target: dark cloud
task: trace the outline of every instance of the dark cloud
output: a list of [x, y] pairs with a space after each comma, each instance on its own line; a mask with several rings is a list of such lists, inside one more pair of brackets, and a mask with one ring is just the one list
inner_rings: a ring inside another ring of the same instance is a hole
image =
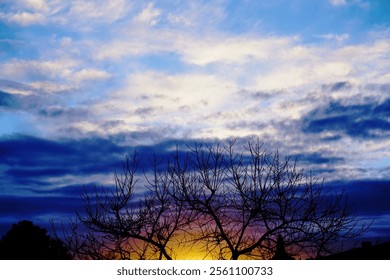
[[53, 216], [59, 214], [66, 216], [73, 215], [77, 211], [81, 211], [83, 208], [83, 203], [81, 197], [52, 196], [32, 196], [28, 197], [24, 196], [4, 196], [0, 195], [0, 211], [4, 217], [5, 216], [16, 217], [20, 219], [43, 215], [51, 214]]
[[70, 185], [62, 187], [54, 187], [46, 189], [26, 188], [26, 190], [31, 192], [32, 193], [37, 195], [54, 196], [58, 196], [75, 197], [79, 198], [82, 193], [87, 192], [92, 192], [95, 187], [96, 186], [99, 190], [104, 189], [108, 190], [113, 186], [100, 186], [100, 184], [95, 182], [91, 182], [83, 185], [79, 184]]
[[0, 107], [8, 107], [12, 108], [16, 107], [18, 103], [16, 97], [15, 99], [14, 95], [1, 91], [0, 92]]
[[339, 102], [333, 102], [324, 107], [315, 109], [303, 118], [302, 129], [304, 133], [310, 133], [333, 132], [339, 134], [341, 133], [354, 138], [378, 138], [389, 137], [390, 127], [390, 123], [388, 119], [390, 115], [390, 98], [381, 103], [370, 103], [354, 105], [344, 105]]
[[65, 118], [69, 120], [77, 121], [81, 119], [85, 119], [88, 115], [88, 110], [83, 108], [66, 108], [55, 106], [49, 106], [49, 107], [41, 109], [38, 112], [39, 115], [44, 117], [51, 118], [61, 118], [59, 117]]
[[276, 96], [284, 94], [285, 92], [280, 90], [260, 91], [252, 91], [244, 89], [235, 93], [235, 95], [241, 98], [244, 96], [246, 97], [244, 98], [250, 98], [256, 100], [266, 100]]
[[[0, 90], [0, 107], [6, 107], [15, 111], [21, 111], [24, 113], [30, 113], [44, 121], [49, 118], [59, 120], [63, 123], [76, 122], [82, 119], [87, 119], [90, 113], [90, 107], [86, 106], [81, 106], [69, 107], [65, 105], [58, 105], [61, 104], [66, 104], [73, 98], [77, 98], [77, 92], [68, 92], [65, 100], [62, 91], [53, 92], [48, 92], [43, 89], [36, 89], [27, 85], [5, 80], [0, 80], [0, 88], [3, 86], [12, 89], [15, 94], [11, 94]], [[19, 92], [28, 92], [28, 94], [16, 94]]]
[[334, 136], [330, 136], [321, 138], [322, 141], [329, 141], [329, 142], [333, 141], [337, 141], [343, 138], [342, 137], [341, 135], [336, 135]]
[[119, 126], [123, 125], [126, 123], [122, 120], [110, 120], [112, 121], [107, 121], [102, 123], [102, 124], [99, 125], [99, 127], [106, 130], [109, 129], [115, 128]]
[[390, 83], [386, 83], [388, 84], [367, 84], [365, 87], [365, 89], [370, 91], [379, 92], [381, 94], [389, 94], [390, 92]]
[[187, 144], [192, 145], [194, 142], [183, 140], [176, 141], [172, 140], [168, 140], [154, 145], [142, 145], [134, 146], [123, 144], [123, 142], [128, 140], [125, 135], [119, 135], [108, 138], [94, 137], [83, 139], [68, 139], [50, 140], [24, 135], [16, 135], [12, 136], [0, 138], [0, 156], [1, 160], [0, 165], [1, 170], [0, 179], [1, 187], [3, 191], [31, 187], [35, 189], [47, 188], [49, 186], [56, 188], [53, 184], [51, 179], [55, 178], [60, 179], [68, 175], [73, 176], [79, 176], [81, 181], [89, 176], [98, 174], [110, 176], [116, 172], [120, 172], [122, 168], [122, 163], [126, 155], [136, 150], [140, 158], [142, 170], [148, 171], [152, 168], [151, 161], [154, 157], [163, 162], [175, 152], [176, 148], [180, 149], [179, 154], [184, 158]]
[[110, 140], [99, 138], [76, 140], [69, 139], [56, 141], [44, 139], [23, 135], [10, 136], [0, 139], [0, 150], [1, 164], [3, 171], [0, 180], [3, 184], [7, 183], [11, 186], [15, 184], [21, 185], [25, 184], [30, 185], [45, 184], [46, 180], [53, 177], [61, 177], [67, 175], [87, 176], [94, 174], [110, 174], [120, 167], [125, 154], [130, 151], [125, 147], [121, 146]]
[[350, 89], [352, 88], [352, 86], [349, 82], [345, 81], [341, 81], [336, 83], [324, 85], [322, 87], [322, 91], [336, 92], [338, 91]]
[[349, 203], [350, 203], [355, 211], [360, 215], [364, 215], [373, 217], [383, 215], [390, 215], [390, 180], [346, 180], [344, 181], [327, 182], [325, 186], [331, 189], [338, 191], [344, 190], [347, 194]]
[[84, 209], [83, 202], [80, 196], [76, 197], [56, 196], [32, 196], [28, 197], [24, 196], [8, 196], [0, 195], [0, 211], [1, 215], [0, 224], [0, 235], [4, 234], [9, 229], [12, 224], [22, 220], [27, 220], [38, 221], [48, 229], [50, 229], [50, 225], [49, 223], [51, 219], [59, 219], [67, 222], [70, 217], [75, 217], [76, 211], [81, 213]]
[[298, 162], [316, 164], [331, 164], [338, 163], [343, 161], [343, 158], [339, 157], [330, 157], [324, 156], [319, 153], [303, 153], [301, 154], [295, 154], [291, 155], [291, 159], [296, 159]]
[[144, 108], [139, 108], [135, 110], [135, 114], [139, 116], [149, 116], [154, 115], [157, 110], [161, 110], [163, 108], [159, 107], [160, 108], [154, 107], [142, 107]]
[[348, 205], [351, 207], [352, 213], [365, 222], [370, 225], [370, 226], [363, 236], [390, 240], [390, 225], [388, 219], [390, 216], [390, 206], [389, 202], [390, 198], [390, 180], [349, 180], [347, 179], [343, 181], [325, 182], [324, 186], [331, 191], [342, 192], [343, 190], [346, 195]]
[[249, 129], [253, 131], [260, 131], [264, 130], [272, 124], [268, 123], [267, 123], [263, 121], [247, 121], [241, 120], [243, 121], [233, 121], [226, 124], [226, 128], [233, 130], [237, 130], [244, 129], [244, 128]]

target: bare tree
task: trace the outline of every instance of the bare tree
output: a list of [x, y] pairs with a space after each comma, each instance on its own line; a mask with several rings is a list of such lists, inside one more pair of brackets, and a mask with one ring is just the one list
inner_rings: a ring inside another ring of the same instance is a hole
[[333, 252], [335, 242], [345, 238], [353, 238], [363, 233], [365, 227], [358, 227], [359, 220], [350, 212], [344, 193], [332, 194], [324, 189], [323, 182], [306, 175], [287, 159], [282, 162], [277, 152], [274, 156], [267, 153], [258, 142], [254, 144], [249, 143], [244, 152], [236, 153], [233, 142], [225, 147], [196, 145], [191, 148], [186, 160], [190, 166], [184, 173], [177, 163], [175, 172], [179, 178], [175, 184], [176, 193], [180, 193], [180, 200], [186, 201], [187, 207], [196, 211], [201, 217], [197, 219], [198, 235], [196, 240], [203, 243], [206, 252], [216, 258], [238, 259], [241, 255], [247, 258], [269, 258], [275, 253], [278, 237], [283, 239], [291, 254], [316, 257]]
[[288, 254], [297, 257], [311, 257], [315, 258], [331, 253], [340, 240], [353, 238], [363, 233], [366, 228], [351, 212], [344, 193], [332, 193], [323, 186], [324, 182], [307, 175], [288, 159], [281, 160], [278, 153], [270, 154], [257, 142], [249, 144], [237, 153], [233, 142], [225, 146], [195, 145], [189, 148], [184, 156], [178, 151], [163, 165], [154, 158], [152, 161], [153, 171], [144, 171], [143, 176], [137, 176], [139, 161], [135, 153], [125, 159], [122, 175], [115, 175], [115, 188], [111, 190], [95, 188], [92, 192], [86, 192], [82, 195], [85, 205], [85, 214], [78, 214], [78, 221], [73, 223], [72, 235], [67, 235], [66, 242], [78, 258], [111, 259], [173, 259], [179, 244], [190, 246], [197, 244], [202, 246], [206, 256], [210, 256], [215, 259], [235, 259], [242, 258], [271, 259], [282, 245]]
[[92, 192], [85, 191], [82, 195], [85, 207], [85, 213], [79, 213], [76, 221], [71, 222], [71, 230], [65, 234], [65, 242], [70, 248], [76, 258], [89, 259], [172, 259], [173, 247], [176, 242], [175, 238], [188, 224], [189, 215], [183, 215], [183, 204], [173, 199], [168, 190], [170, 184], [167, 174], [158, 170], [158, 164], [154, 159], [152, 175], [145, 173], [146, 182], [145, 186], [139, 183], [140, 178], [137, 174], [139, 163], [136, 153], [129, 155], [123, 165], [123, 169], [120, 175], [115, 174], [115, 188], [111, 189], [95, 187]]

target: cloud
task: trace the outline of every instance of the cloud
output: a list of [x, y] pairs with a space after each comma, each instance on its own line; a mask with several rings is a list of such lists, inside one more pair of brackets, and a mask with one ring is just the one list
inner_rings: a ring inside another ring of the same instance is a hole
[[62, 20], [65, 24], [79, 26], [83, 30], [92, 31], [95, 24], [99, 25], [104, 24], [112, 23], [121, 19], [126, 16], [131, 9], [132, 8], [132, 4], [125, 0], [119, 0], [115, 1], [103, 0], [92, 1], [86, 0], [82, 0], [78, 1], [72, 1], [67, 4], [69, 11], [68, 13], [63, 15]]
[[68, 59], [39, 61], [41, 60], [28, 60], [14, 59], [4, 64], [0, 67], [0, 71], [2, 72], [5, 77], [16, 80], [51, 80], [59, 78], [65, 78], [70, 76], [73, 68], [77, 66], [76, 61]]
[[3, 75], [4, 78], [9, 79], [23, 81], [28, 85], [23, 88], [25, 89], [29, 88], [29, 91], [21, 91], [17, 92], [26, 94], [37, 93], [66, 92], [78, 88], [83, 87], [85, 83], [108, 80], [112, 75], [105, 70], [93, 68], [82, 68], [83, 62], [77, 61], [73, 59], [61, 58], [62, 59], [44, 60], [21, 60], [13, 59], [0, 66], [0, 71]]
[[342, 162], [344, 159], [340, 157], [336, 157], [326, 156], [318, 152], [314, 153], [310, 153], [294, 154], [290, 155], [291, 160], [292, 159], [296, 159], [299, 163], [304, 164], [310, 163], [315, 164], [326, 164], [331, 166], [335, 164], [336, 163]]
[[25, 181], [29, 181], [30, 185], [33, 181], [55, 183], [52, 179], [57, 178], [61, 179], [67, 176], [82, 176], [87, 178], [95, 174], [112, 174], [120, 165], [121, 161], [128, 150], [126, 148], [104, 139], [95, 138], [80, 140], [61, 140], [55, 141], [21, 135], [17, 136], [3, 137], [0, 141], [0, 153], [3, 159], [1, 165], [3, 169], [3, 175], [1, 179], [3, 186], [12, 186], [16, 189]]
[[390, 205], [386, 202], [390, 196], [390, 180], [368, 180], [370, 179], [362, 180], [345, 180], [340, 181], [326, 182], [326, 186], [337, 191], [344, 190], [348, 195], [348, 201], [352, 206], [354, 210], [359, 214], [363, 214], [367, 215], [378, 216], [390, 213]]
[[200, 40], [195, 41], [184, 38], [178, 42], [178, 51], [182, 54], [184, 59], [187, 63], [191, 63], [199, 65], [206, 65], [212, 63], [246, 63], [253, 59], [258, 61], [269, 59], [275, 55], [274, 53], [275, 49], [285, 49], [291, 46], [293, 40], [289, 38], [273, 37], [258, 39], [251, 39], [243, 37], [221, 38], [217, 37], [203, 38]]
[[[201, 74], [197, 75], [181, 74], [173, 75], [162, 73], [148, 71], [129, 75], [127, 85], [120, 89], [110, 95], [110, 100], [94, 106], [94, 110], [101, 112], [102, 114], [113, 115], [116, 119], [120, 119], [127, 123], [128, 127], [123, 129], [128, 130], [132, 128], [139, 131], [150, 130], [163, 127], [170, 127], [175, 129], [178, 133], [194, 131], [200, 132], [199, 129], [206, 129], [214, 124], [204, 122], [203, 118], [213, 112], [218, 111], [226, 105], [227, 93], [235, 90], [231, 81], [210, 75]], [[149, 115], [141, 114], [146, 112], [144, 108], [154, 109], [154, 113]], [[189, 110], [183, 111], [179, 108], [186, 108]]]
[[58, 106], [48, 106], [45, 108], [41, 108], [38, 113], [39, 115], [40, 116], [48, 118], [61, 118], [65, 121], [76, 122], [83, 118], [87, 118], [89, 113], [89, 111], [85, 108], [65, 108]]
[[320, 133], [328, 131], [345, 134], [353, 138], [386, 138], [390, 137], [390, 123], [388, 119], [390, 115], [390, 99], [387, 99], [381, 103], [371, 103], [344, 105], [339, 102], [333, 102], [322, 108], [317, 108], [304, 118], [303, 123], [303, 131], [306, 133]]
[[[101, 175], [110, 179], [114, 173], [121, 170], [121, 163], [125, 159], [125, 155], [131, 153], [136, 149], [138, 153], [143, 159], [142, 164], [142, 168], [147, 171], [151, 168], [150, 159], [154, 156], [162, 159], [166, 159], [175, 151], [176, 145], [185, 146], [186, 141], [182, 140], [172, 141], [167, 140], [151, 145], [146, 145], [146, 141], [141, 145], [130, 145], [124, 136], [118, 135], [110, 138], [92, 137], [77, 140], [75, 139], [64, 139], [52, 140], [24, 135], [19, 135], [21, 134], [0, 138], [0, 155], [2, 159], [0, 166], [1, 173], [0, 180], [0, 184], [3, 194], [25, 189], [29, 186], [34, 186], [39, 189], [52, 189], [61, 187], [66, 178], [72, 178], [73, 183], [79, 180], [81, 185], [86, 179], [92, 181], [95, 175]], [[145, 134], [139, 136], [144, 139]]]
[[345, 0], [329, 0], [330, 4], [334, 6], [343, 6], [347, 5], [347, 1]]
[[332, 6], [339, 7], [344, 7], [350, 5], [354, 5], [364, 9], [368, 9], [370, 6], [370, 2], [362, 0], [329, 0], [329, 1]]
[[335, 92], [347, 90], [351, 89], [352, 87], [351, 83], [346, 81], [341, 81], [343, 82], [338, 82], [327, 85], [323, 85], [322, 88], [323, 91], [331, 92]]
[[10, 22], [12, 23], [16, 23], [21, 25], [24, 26], [35, 24], [42, 23], [44, 22], [44, 18], [42, 14], [36, 13], [23, 12], [19, 12], [14, 14], [10, 14], [0, 13], [0, 19], [5, 19]]
[[350, 35], [345, 33], [343, 34], [326, 34], [318, 36], [320, 38], [321, 38], [332, 41], [341, 42], [348, 40], [350, 37]]
[[7, 93], [12, 94], [19, 97], [19, 99], [21, 95], [25, 96], [32, 95], [40, 96], [38, 95], [46, 95], [46, 97], [51, 94], [68, 93], [72, 91], [76, 91], [75, 85], [65, 84], [59, 84], [54, 81], [37, 81], [29, 83], [30, 84], [25, 83], [17, 82], [10, 80], [0, 80], [0, 90]]
[[161, 12], [159, 9], [155, 8], [153, 3], [151, 2], [149, 3], [148, 3], [146, 7], [135, 17], [135, 21], [146, 24], [152, 26], [156, 25], [158, 23], [158, 19], [161, 14]]
[[[180, 150], [180, 154], [184, 157], [187, 144], [191, 145], [198, 142], [213, 144], [216, 140], [178, 139], [161, 139], [156, 143], [149, 144], [144, 140], [141, 145], [132, 140], [138, 135], [117, 135], [110, 138], [92, 137], [81, 139], [61, 139], [53, 140], [18, 134], [0, 138], [0, 155], [2, 159], [0, 166], [1, 173], [0, 178], [0, 184], [3, 194], [12, 193], [21, 193], [26, 190], [35, 191], [35, 193], [45, 193], [49, 194], [60, 193], [66, 189], [61, 188], [80, 182], [80, 186], [86, 182], [95, 182], [104, 184], [107, 180], [111, 180], [114, 172], [120, 172], [125, 155], [131, 153], [136, 150], [141, 160], [140, 172], [152, 170], [151, 159], [155, 156], [164, 162], [175, 153], [177, 146]], [[148, 135], [141, 133], [138, 137], [145, 139]], [[102, 182], [97, 181], [105, 177]]]
[[44, 226], [50, 231], [51, 227], [49, 223], [52, 220], [59, 223], [62, 221], [66, 224], [70, 217], [74, 217], [77, 211], [81, 213], [83, 212], [83, 203], [80, 197], [54, 196], [16, 196], [0, 195], [0, 211], [2, 214], [0, 218], [0, 236], [10, 229], [12, 223], [15, 223], [21, 220], [32, 220]]
[[11, 23], [20, 25], [25, 27], [32, 25], [44, 25], [59, 13], [64, 7], [64, 1], [60, 1], [56, 0], [52, 1], [40, 0], [19, 0], [13, 1], [5, 0], [4, 7], [4, 12], [0, 12], [0, 19], [4, 20]]
[[73, 76], [74, 79], [79, 82], [89, 80], [102, 80], [110, 78], [112, 76], [108, 72], [100, 70], [92, 69], [82, 69], [82, 70], [75, 72]]
[[23, 5], [27, 8], [29, 8], [36, 11], [46, 11], [48, 8], [48, 3], [46, 3], [50, 1], [44, 0], [15, 0], [18, 2]]
[[0, 91], [0, 108], [3, 107], [8, 107], [13, 108], [17, 106], [17, 101], [15, 97], [11, 94], [4, 92]]
[[[84, 0], [73, 1], [69, 0], [64, 0], [60, 1], [56, 0], [51, 1], [39, 0], [21, 0], [13, 1], [5, 0], [5, 12], [0, 13], [0, 18], [11, 23], [15, 23], [24, 26], [36, 25], [37, 24], [46, 25], [53, 24], [58, 25], [76, 26], [81, 30], [92, 31], [91, 24], [106, 24], [119, 20], [125, 16], [131, 8], [131, 4], [125, 0], [110, 1], [106, 0], [98, 0], [94, 1]], [[86, 26], [84, 23], [88, 23]]]

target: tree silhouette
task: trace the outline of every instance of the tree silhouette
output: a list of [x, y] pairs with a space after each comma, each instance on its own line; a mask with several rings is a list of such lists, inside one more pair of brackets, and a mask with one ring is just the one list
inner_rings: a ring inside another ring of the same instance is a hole
[[180, 159], [175, 160], [177, 166], [174, 174], [180, 174], [174, 184], [175, 192], [180, 194], [179, 199], [185, 201], [189, 209], [193, 209], [201, 216], [197, 219], [199, 231], [197, 240], [202, 241], [206, 252], [216, 258], [227, 259], [237, 259], [241, 256], [257, 258], [271, 258], [276, 247], [278, 236], [280, 236], [293, 255], [304, 255], [316, 257], [333, 252], [335, 242], [345, 238], [353, 238], [363, 233], [365, 227], [358, 228], [358, 221], [348, 207], [344, 193], [332, 194], [323, 188], [323, 182], [304, 174], [302, 170], [298, 170], [295, 162], [291, 163], [288, 159], [281, 161], [278, 154], [267, 154], [259, 143], [249, 143], [244, 152], [235, 152], [234, 142], [224, 147], [195, 145], [191, 148], [185, 161], [190, 163], [188, 170], [181, 170], [179, 166]]
[[215, 259], [233, 259], [244, 258], [267, 259], [279, 254], [283, 244], [283, 252], [291, 256], [317, 258], [334, 252], [338, 241], [347, 238], [353, 238], [362, 234], [367, 228], [351, 212], [344, 193], [332, 193], [323, 187], [323, 181], [306, 174], [288, 159], [280, 160], [278, 153], [272, 154], [267, 153], [258, 142], [250, 143], [239, 152], [235, 151], [235, 142], [222, 146], [195, 145], [188, 148], [185, 156], [177, 150], [162, 169], [154, 158], [152, 172], [144, 172], [143, 185], [136, 175], [139, 162], [135, 153], [125, 160], [122, 176], [115, 175], [115, 190], [99, 191], [96, 187], [92, 193], [83, 193], [86, 213], [78, 216], [78, 222], [84, 229], [81, 233], [74, 227], [66, 242], [80, 258], [102, 258], [173, 259], [179, 243], [188, 247], [197, 244], [203, 247], [206, 256], [210, 256]]
[[178, 234], [185, 231], [192, 218], [191, 210], [184, 215], [184, 203], [174, 199], [169, 190], [170, 186], [168, 173], [160, 171], [158, 162], [154, 158], [152, 175], [145, 177], [145, 185], [137, 184], [140, 178], [135, 178], [139, 163], [136, 153], [132, 153], [123, 163], [123, 172], [119, 175], [115, 174], [115, 190], [109, 190], [95, 187], [91, 194], [85, 191], [82, 195], [85, 205], [86, 213], [78, 215], [78, 220], [71, 222], [71, 233], [65, 234], [65, 239], [75, 258], [88, 259], [172, 259], [173, 245]]
[[45, 229], [35, 225], [31, 221], [23, 220], [14, 225], [2, 238], [0, 241], [0, 259], [7, 260], [64, 260], [71, 259], [71, 257], [63, 243], [60, 239], [50, 237]]

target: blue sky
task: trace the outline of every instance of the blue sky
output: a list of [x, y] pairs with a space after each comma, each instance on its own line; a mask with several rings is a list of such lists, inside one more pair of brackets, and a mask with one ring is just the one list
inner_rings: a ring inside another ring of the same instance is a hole
[[[370, 235], [390, 237], [390, 208], [388, 204], [390, 183], [390, 16], [390, 1], [360, 0], [188, 1], [138, 1], [2, 0], [0, 6], [0, 197], [3, 202], [0, 211], [1, 230], [24, 217], [47, 223], [47, 218], [70, 213], [77, 203], [79, 189], [85, 184], [112, 184], [113, 171], [118, 171], [125, 153], [138, 146], [146, 154], [158, 153], [165, 154], [177, 143], [192, 143], [199, 140], [213, 143], [236, 139], [243, 142], [258, 138], [270, 150], [278, 150], [283, 155], [297, 157], [301, 166], [332, 183], [349, 189], [360, 214], [377, 218]], [[375, 205], [359, 204], [368, 195]]]

